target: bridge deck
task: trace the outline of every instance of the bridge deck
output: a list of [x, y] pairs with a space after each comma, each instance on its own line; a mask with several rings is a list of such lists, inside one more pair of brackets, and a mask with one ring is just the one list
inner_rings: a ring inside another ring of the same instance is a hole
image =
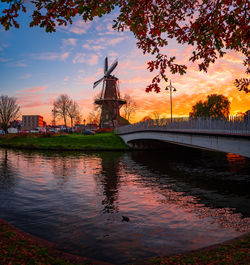
[[203, 148], [216, 151], [227, 152], [249, 157], [250, 157], [250, 123], [246, 120], [236, 121], [232, 122], [232, 121], [208, 119], [186, 120], [181, 119], [181, 120], [170, 123], [169, 120], [151, 120], [147, 122], [143, 122], [117, 128], [114, 132], [118, 135], [127, 143], [136, 146], [138, 141], [147, 139], [148, 140], [157, 140], [182, 145], [198, 148]]

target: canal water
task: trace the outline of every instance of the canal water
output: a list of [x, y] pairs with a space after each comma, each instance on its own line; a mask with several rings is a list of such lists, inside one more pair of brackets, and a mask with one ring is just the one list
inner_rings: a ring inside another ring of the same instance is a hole
[[124, 264], [159, 255], [168, 255], [196, 249], [228, 240], [249, 231], [250, 203], [249, 193], [250, 179], [250, 159], [235, 155], [191, 149], [183, 147], [170, 147], [164, 151], [110, 152], [34, 152], [0, 149], [0, 218], [4, 219], [15, 226], [44, 239], [56, 243], [59, 249], [75, 254], [117, 264]]

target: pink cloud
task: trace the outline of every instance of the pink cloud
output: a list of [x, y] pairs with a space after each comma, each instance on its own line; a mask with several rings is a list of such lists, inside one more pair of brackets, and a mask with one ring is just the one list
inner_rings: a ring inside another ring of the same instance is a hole
[[91, 22], [85, 22], [82, 20], [79, 20], [75, 21], [73, 25], [69, 28], [69, 31], [74, 33], [77, 34], [83, 34], [87, 32], [87, 31], [91, 26]]
[[69, 80], [69, 76], [64, 76], [66, 77], [62, 80], [65, 82], [67, 82]]
[[88, 62], [89, 62], [90, 65], [94, 65], [97, 64], [98, 60], [98, 56], [96, 55], [92, 55]]
[[17, 93], [17, 97], [18, 101], [22, 108], [29, 108], [38, 107], [44, 105], [42, 101], [44, 94], [39, 93], [39, 97], [38, 99], [37, 93], [34, 93], [23, 90], [21, 93]]
[[51, 61], [57, 60], [64, 61], [69, 57], [70, 53], [68, 52], [60, 53], [48, 52], [46, 53], [38, 54], [34, 54], [32, 55], [33, 59], [35, 59]]
[[31, 74], [26, 74], [20, 77], [22, 79], [29, 79], [31, 76]]
[[50, 104], [49, 103], [49, 102], [50, 101], [46, 100], [46, 95], [44, 92], [44, 91], [46, 88], [46, 86], [35, 86], [37, 87], [33, 87], [27, 88], [17, 91], [16, 96], [21, 107], [22, 108], [35, 108]]
[[37, 87], [33, 87], [24, 89], [17, 91], [20, 93], [29, 93], [29, 92], [31, 93], [43, 91], [46, 89], [46, 86], [35, 86]]
[[63, 42], [63, 47], [70, 46], [75, 46], [77, 41], [77, 40], [73, 38], [68, 38], [70, 39], [64, 39]]
[[79, 76], [78, 79], [80, 84], [86, 84], [91, 86], [92, 87], [94, 82], [100, 79], [101, 77], [102, 79], [103, 74], [103, 70], [102, 68], [98, 68], [96, 73], [90, 76], [85, 77]]
[[95, 40], [89, 40], [88, 43], [93, 43], [95, 45], [102, 45], [103, 47], [107, 47], [114, 46], [129, 38], [128, 36], [117, 37], [113, 37], [113, 38], [109, 36], [110, 37], [102, 37]]
[[97, 64], [98, 60], [98, 56], [96, 55], [90, 55], [90, 56], [84, 53], [77, 53], [74, 58], [73, 61], [74, 64], [79, 63], [86, 63], [92, 65], [93, 65]]
[[109, 44], [113, 46], [116, 45], [121, 42], [125, 40], [125, 39], [129, 39], [127, 38], [129, 37], [126, 36], [122, 37], [111, 39], [108, 41], [108, 45]]
[[21, 103], [19, 104], [24, 108], [34, 108], [39, 107], [44, 105], [44, 103], [40, 101], [31, 101], [33, 102]]
[[100, 45], [91, 45], [87, 43], [81, 46], [84, 48], [90, 50], [98, 51], [104, 49], [104, 47]]

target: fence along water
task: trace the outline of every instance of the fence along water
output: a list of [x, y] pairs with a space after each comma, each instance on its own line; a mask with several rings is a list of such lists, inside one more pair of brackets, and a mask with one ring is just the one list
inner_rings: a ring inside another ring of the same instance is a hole
[[235, 116], [230, 116], [228, 119], [222, 118], [201, 117], [195, 118], [187, 117], [183, 117], [173, 118], [171, 123], [171, 118], [163, 119], [158, 119], [154, 120], [152, 119], [116, 128], [115, 133], [120, 134], [130, 133], [138, 131], [154, 130], [159, 131], [175, 131], [192, 132], [220, 134], [231, 135], [235, 135], [250, 136], [250, 116], [241, 117]]

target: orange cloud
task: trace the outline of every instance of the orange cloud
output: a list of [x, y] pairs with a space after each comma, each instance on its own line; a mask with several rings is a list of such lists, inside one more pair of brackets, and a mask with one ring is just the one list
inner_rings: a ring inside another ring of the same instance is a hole
[[[231, 102], [231, 114], [234, 115], [240, 112], [244, 112], [250, 108], [250, 95], [243, 92], [239, 92], [233, 84], [235, 78], [244, 76], [244, 67], [242, 66], [241, 55], [236, 53], [231, 53], [216, 61], [216, 63], [211, 65], [207, 73], [199, 71], [196, 64], [188, 62], [188, 55], [190, 51], [190, 47], [178, 51], [181, 61], [188, 63], [189, 67], [186, 75], [181, 76], [168, 74], [169, 79], [171, 79], [173, 84], [176, 88], [178, 92], [173, 93], [173, 116], [188, 116], [193, 106], [197, 101], [206, 99], [207, 95], [214, 93], [221, 94], [228, 97]], [[168, 85], [164, 82], [159, 83], [162, 90], [160, 93], [146, 93], [145, 88], [149, 84], [156, 73], [147, 71], [147, 62], [152, 58], [149, 56], [141, 56], [141, 52], [136, 48], [127, 55], [120, 58], [118, 66], [114, 72], [116, 76], [120, 79], [120, 87], [122, 96], [127, 92], [137, 104], [137, 108], [133, 122], [137, 122], [145, 116], [149, 115], [156, 111], [161, 113], [161, 117], [170, 117], [170, 100], [169, 93], [163, 89]], [[94, 95], [100, 92], [101, 85], [94, 90], [92, 89], [93, 83], [103, 76], [103, 67], [101, 62], [91, 76], [88, 69], [79, 69], [76, 76], [69, 76], [72, 86], [68, 90], [62, 89], [63, 93], [68, 93], [71, 98], [77, 100], [81, 108], [82, 117], [87, 119], [88, 114], [93, 108]], [[35, 112], [43, 116], [49, 124], [51, 120], [51, 108], [54, 100], [62, 91], [48, 94], [44, 94], [45, 86], [40, 86], [18, 90], [19, 94], [20, 103], [22, 102], [23, 113]], [[94, 57], [89, 54], [80, 54], [75, 60], [87, 62], [90, 64], [97, 64], [98, 52]], [[101, 43], [108, 39], [103, 37], [100, 41], [100, 47], [104, 47]], [[116, 51], [112, 51], [108, 54], [117, 57]], [[169, 51], [174, 55], [177, 51], [174, 48]], [[109, 63], [113, 59], [109, 57]], [[33, 103], [34, 108], [31, 107]]]

